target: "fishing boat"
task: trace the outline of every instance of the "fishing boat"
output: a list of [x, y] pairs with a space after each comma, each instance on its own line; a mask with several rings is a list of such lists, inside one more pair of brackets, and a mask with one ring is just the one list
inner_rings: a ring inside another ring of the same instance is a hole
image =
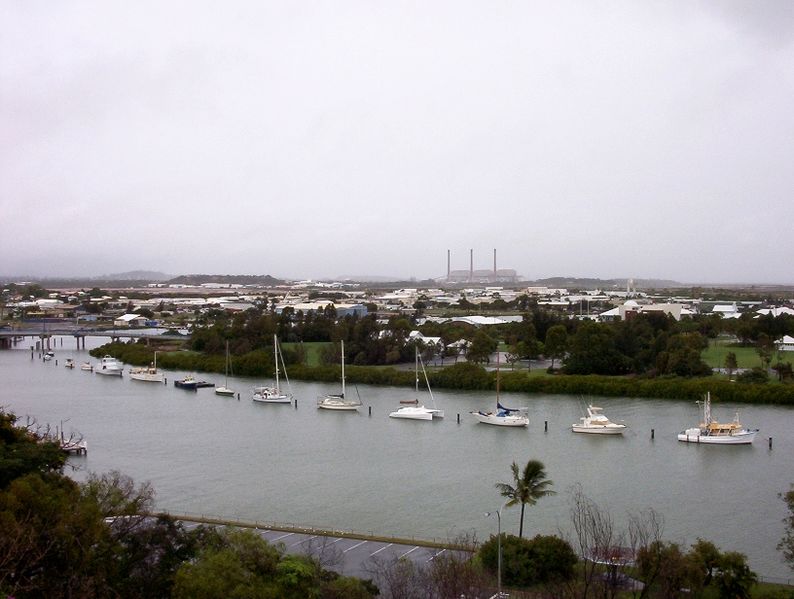
[[252, 396], [253, 401], [262, 403], [281, 404], [290, 404], [293, 397], [292, 393], [283, 393], [280, 387], [279, 373], [280, 375], [279, 360], [280, 360], [288, 386], [290, 386], [284, 361], [275, 333], [273, 337], [274, 345], [274, 363], [275, 371], [274, 375], [275, 381], [275, 386], [271, 387], [266, 386], [256, 387]]
[[344, 366], [345, 362], [344, 347], [344, 343], [342, 340], [341, 345], [341, 381], [342, 387], [341, 394], [330, 394], [323, 398], [318, 399], [317, 405], [318, 409], [334, 410], [341, 411], [356, 411], [362, 405], [360, 401], [354, 401], [346, 399], [345, 394], [345, 375]]
[[587, 416], [580, 418], [581, 422], [572, 424], [572, 431], [578, 433], [603, 434], [611, 435], [620, 434], [627, 428], [625, 424], [612, 422], [606, 416], [602, 414], [602, 408], [588, 404], [587, 409]]
[[181, 379], [174, 380], [174, 386], [180, 388], [188, 390], [197, 390], [198, 386], [198, 383], [193, 376], [188, 375]]
[[392, 418], [397, 418], [421, 420], [430, 420], [443, 418], [444, 414], [443, 410], [437, 409], [435, 403], [429, 383], [424, 365], [418, 353], [418, 349], [415, 349], [415, 393], [419, 393], [419, 369], [420, 365], [430, 396], [434, 408], [427, 408], [423, 405], [418, 405], [419, 401], [417, 398], [410, 402], [405, 402], [416, 404], [414, 405], [406, 405], [388, 415]]
[[74, 360], [71, 358], [67, 358], [64, 366], [67, 368], [73, 369], [75, 366]]
[[116, 376], [121, 377], [123, 373], [123, 365], [113, 357], [109, 355], [105, 355], [100, 361], [100, 363], [94, 368], [94, 372], [98, 374], [110, 376]]
[[529, 419], [527, 414], [528, 408], [524, 407], [520, 408], [509, 408], [502, 405], [499, 400], [500, 379], [499, 360], [499, 355], [497, 352], [496, 381], [496, 404], [497, 408], [496, 412], [472, 411], [469, 413], [482, 423], [499, 426], [518, 427], [526, 427], [529, 423]]
[[678, 441], [693, 443], [733, 445], [740, 444], [751, 444], [759, 430], [746, 428], [740, 423], [737, 410], [733, 421], [728, 423], [720, 423], [713, 419], [711, 412], [710, 391], [703, 402], [703, 421], [696, 427], [687, 429], [678, 434]]
[[229, 351], [228, 339], [226, 342], [226, 352], [225, 375], [225, 382], [223, 386], [215, 388], [215, 394], [223, 396], [234, 396], [236, 392], [228, 387], [228, 376], [231, 369], [231, 363]]
[[157, 353], [155, 350], [154, 355], [154, 361], [147, 367], [130, 368], [129, 375], [132, 380], [162, 383], [164, 382], [164, 374], [157, 369]]

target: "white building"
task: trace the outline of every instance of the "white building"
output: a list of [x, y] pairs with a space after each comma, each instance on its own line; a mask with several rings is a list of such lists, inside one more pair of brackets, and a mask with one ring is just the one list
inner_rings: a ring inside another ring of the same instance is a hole
[[794, 337], [787, 335], [782, 338], [774, 342], [777, 351], [790, 351], [794, 352]]

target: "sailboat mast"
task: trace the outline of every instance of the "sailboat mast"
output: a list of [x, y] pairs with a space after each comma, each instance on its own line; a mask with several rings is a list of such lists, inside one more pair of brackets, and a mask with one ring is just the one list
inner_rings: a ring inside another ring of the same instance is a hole
[[275, 374], [276, 390], [279, 394], [279, 378], [278, 357], [278, 353], [277, 338], [276, 334], [273, 335], [274, 343], [274, 358]]
[[[225, 375], [225, 384], [223, 388], [228, 389], [228, 374], [230, 358], [229, 353], [229, 343], [226, 339], [226, 352]], [[156, 352], [155, 354], [155, 361], [156, 359]], [[156, 360], [155, 363], [156, 366]]]
[[341, 363], [342, 369], [341, 367], [342, 375], [342, 397], [345, 398], [345, 369], [344, 371], [345, 361], [344, 342], [342, 339], [341, 343]]
[[500, 368], [499, 370], [500, 362], [500, 356], [497, 348], [496, 365], [496, 392], [497, 404], [499, 401], [500, 379]]
[[419, 378], [418, 376], [419, 362], [419, 358], [418, 347], [415, 346], [415, 391], [418, 395]]

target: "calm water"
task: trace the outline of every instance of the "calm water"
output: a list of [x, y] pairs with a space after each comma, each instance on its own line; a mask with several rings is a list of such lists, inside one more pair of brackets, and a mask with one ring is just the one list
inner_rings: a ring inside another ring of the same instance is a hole
[[[253, 404], [248, 390], [267, 381], [233, 378], [228, 385], [241, 393], [241, 400], [216, 396], [211, 388], [190, 392], [174, 388], [171, 381], [187, 373], [167, 372], [168, 386], [102, 376], [78, 370], [82, 361], [97, 361], [74, 349], [74, 339], [66, 338], [55, 348], [58, 364], [30, 358], [30, 351], [19, 349], [0, 351], [0, 403], [15, 413], [82, 433], [90, 445], [87, 457], [72, 458], [78, 476], [117, 469], [139, 481], [152, 481], [159, 509], [245, 519], [284, 522], [402, 536], [447, 538], [473, 530], [481, 540], [495, 532], [496, 522], [482, 516], [503, 504], [493, 484], [511, 481], [510, 462], [541, 459], [558, 493], [527, 509], [525, 528], [532, 534], [570, 530], [568, 492], [576, 483], [623, 526], [626, 513], [652, 507], [665, 516], [665, 538], [685, 545], [702, 536], [723, 548], [742, 551], [762, 576], [791, 577], [775, 547], [782, 534], [786, 509], [778, 495], [794, 481], [794, 408], [715, 404], [714, 415], [727, 421], [739, 406], [744, 424], [762, 430], [751, 447], [694, 446], [676, 442], [676, 432], [699, 421], [695, 403], [599, 397], [597, 402], [613, 420], [624, 420], [631, 427], [623, 437], [609, 438], [572, 434], [568, 427], [582, 415], [582, 403], [577, 397], [504, 395], [503, 403], [530, 407], [530, 428], [516, 430], [477, 424], [467, 411], [494, 406], [494, 398], [488, 394], [435, 392], [436, 402], [448, 417], [434, 422], [395, 420], [387, 417], [412, 391], [400, 388], [358, 386], [364, 406], [359, 414], [321, 411], [314, 407], [316, 398], [338, 387], [295, 381], [292, 385], [299, 407]], [[504, 529], [517, 533], [519, 508], [504, 511]], [[71, 371], [62, 365], [71, 356], [79, 367]], [[221, 384], [222, 374], [199, 377]], [[769, 436], [774, 438], [774, 450], [766, 448]]]

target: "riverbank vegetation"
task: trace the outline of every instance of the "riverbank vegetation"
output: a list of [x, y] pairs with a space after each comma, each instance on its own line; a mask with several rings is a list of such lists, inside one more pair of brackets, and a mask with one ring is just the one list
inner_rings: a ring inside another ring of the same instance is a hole
[[200, 527], [190, 531], [168, 516], [151, 516], [155, 491], [147, 484], [135, 485], [131, 479], [115, 471], [101, 476], [91, 474], [85, 483], [77, 483], [63, 474], [67, 456], [34, 424], [19, 426], [15, 415], [0, 408], [0, 597], [28, 598], [143, 599], [158, 597], [222, 599], [227, 597], [363, 599], [377, 595], [377, 589], [369, 582], [336, 574], [308, 555], [287, 555], [282, 546], [269, 544], [255, 533]]

